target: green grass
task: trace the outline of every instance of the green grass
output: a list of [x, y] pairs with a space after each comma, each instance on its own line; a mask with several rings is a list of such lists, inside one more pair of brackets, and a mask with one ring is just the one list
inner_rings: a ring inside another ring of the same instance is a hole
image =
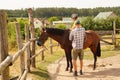
[[[99, 58], [104, 58], [117, 55], [118, 54], [120, 54], [120, 50], [118, 50], [114, 49], [114, 46], [112, 45], [107, 45], [105, 46], [101, 46], [101, 57]], [[93, 59], [93, 55], [89, 48], [85, 50], [84, 53], [84, 57], [85, 59], [89, 59], [92, 60]]]
[[43, 61], [41, 60], [41, 56], [38, 56], [36, 59], [36, 64], [37, 68], [36, 69], [32, 69], [32, 71], [28, 74], [28, 78], [29, 76], [32, 77], [33, 80], [48, 80], [49, 78], [49, 76], [47, 70], [47, 66], [55, 61], [63, 56], [64, 56], [64, 52], [61, 48], [60, 50], [60, 47], [54, 47], [53, 54], [50, 54], [50, 50], [47, 50], [44, 52], [45, 56], [45, 60]]

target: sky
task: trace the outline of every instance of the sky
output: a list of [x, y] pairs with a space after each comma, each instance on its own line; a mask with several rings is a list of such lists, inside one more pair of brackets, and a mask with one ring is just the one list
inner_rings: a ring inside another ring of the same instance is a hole
[[37, 8], [56, 7], [60, 8], [58, 7], [73, 8], [79, 8], [77, 9], [85, 8], [89, 8], [104, 7], [120, 7], [120, 0], [0, 0], [0, 9], [14, 9], [12, 10], [17, 9], [34, 8], [32, 7]]

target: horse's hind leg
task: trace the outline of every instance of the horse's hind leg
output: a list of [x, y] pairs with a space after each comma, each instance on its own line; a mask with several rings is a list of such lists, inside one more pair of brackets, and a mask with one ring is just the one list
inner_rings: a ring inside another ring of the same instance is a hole
[[96, 52], [95, 54], [96, 48], [93, 46], [90, 47], [90, 48], [94, 56], [94, 63], [93, 70], [97, 69], [96, 68], [97, 57]]
[[94, 56], [94, 65], [93, 70], [97, 69], [96, 68], [97, 57], [95, 53]]

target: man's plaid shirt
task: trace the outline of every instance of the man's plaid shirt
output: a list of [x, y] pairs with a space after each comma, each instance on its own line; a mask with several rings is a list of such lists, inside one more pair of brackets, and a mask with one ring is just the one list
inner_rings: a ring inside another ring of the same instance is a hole
[[73, 41], [72, 42], [72, 47], [75, 49], [83, 49], [84, 40], [85, 36], [85, 28], [81, 27], [77, 28], [76, 28], [70, 32], [69, 40]]

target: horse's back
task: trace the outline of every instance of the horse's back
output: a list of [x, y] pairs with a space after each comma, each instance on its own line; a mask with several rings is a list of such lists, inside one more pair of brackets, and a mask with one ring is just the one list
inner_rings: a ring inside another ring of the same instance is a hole
[[86, 48], [91, 46], [97, 44], [100, 39], [98, 34], [94, 31], [92, 30], [86, 30], [86, 35], [84, 45], [84, 49], [86, 49]]
[[87, 30], [85, 31], [87, 36], [88, 35], [89, 35], [93, 37], [94, 35], [95, 38], [99, 38], [99, 34], [92, 30]]

